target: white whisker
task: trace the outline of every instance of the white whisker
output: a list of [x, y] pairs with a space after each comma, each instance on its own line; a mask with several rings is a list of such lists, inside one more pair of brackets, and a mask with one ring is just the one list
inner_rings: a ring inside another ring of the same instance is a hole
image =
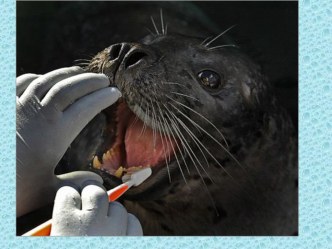
[[163, 13], [161, 8], [160, 11], [160, 16], [161, 22], [162, 34], [165, 35], [165, 30], [164, 26]]
[[[159, 119], [158, 125], [159, 129], [161, 134], [160, 133], [163, 148], [164, 152], [165, 159], [168, 175], [170, 184], [172, 181], [170, 173], [169, 164], [170, 160], [169, 149], [168, 144], [166, 140], [166, 132], [158, 115], [157, 114], [158, 121]], [[167, 147], [167, 153], [166, 155], [165, 143]], [[161, 116], [162, 114], [161, 109], [160, 111], [159, 111]], [[163, 135], [164, 135], [165, 141], [164, 143]], [[159, 105], [158, 104], [159, 109], [160, 109]]]
[[[184, 180], [187, 185], [187, 181], [184, 174], [178, 158], [172, 142], [170, 136], [170, 134], [168, 134], [169, 142], [171, 146], [175, 156], [177, 163], [179, 167], [179, 169]], [[174, 140], [176, 140], [170, 126], [169, 125], [166, 119], [165, 120], [165, 124], [168, 128]]]
[[[200, 161], [196, 156], [192, 149], [184, 137], [181, 133], [178, 126], [177, 125], [174, 121], [174, 118], [173, 120], [173, 124], [174, 130], [177, 130], [177, 133], [178, 137], [182, 142], [185, 149], [187, 153], [190, 157], [192, 161], [194, 164], [195, 168], [197, 172], [197, 173], [201, 175], [201, 173], [197, 166], [195, 162], [196, 161], [203, 170], [208, 177], [210, 178], [210, 177], [205, 170], [203, 165], [202, 165]], [[191, 156], [192, 154], [193, 158]], [[213, 181], [212, 178], [211, 181]], [[194, 158], [195, 160], [192, 159]]]
[[229, 146], [227, 142], [227, 141], [223, 135], [214, 124], [210, 121], [204, 116], [191, 108], [187, 106], [182, 103], [175, 100], [166, 95], [166, 97], [178, 104], [189, 110], [193, 112], [202, 118], [210, 124], [220, 135], [224, 141], [227, 147], [228, 149], [229, 147]]
[[160, 34], [158, 30], [154, 20], [152, 16], [150, 16], [152, 22], [155, 29], [157, 35], [159, 35]]
[[183, 87], [188, 88], [188, 87], [182, 84], [175, 82], [167, 82], [169, 81], [165, 82], [163, 81], [162, 80], [163, 84], [173, 85], [177, 85]]
[[[184, 162], [187, 169], [189, 175], [190, 175], [190, 171], [188, 166], [186, 162], [182, 153], [182, 150], [180, 150], [180, 145], [179, 147], [175, 138], [175, 140], [178, 148], [179, 148], [183, 161]], [[189, 154], [184, 145], [181, 138], [179, 136], [179, 135], [176, 130], [174, 126], [172, 124], [173, 129], [177, 135], [177, 137], [180, 138], [182, 146], [183, 146], [186, 151], [187, 151], [188, 155], [189, 155]], [[165, 114], [171, 122], [172, 123], [174, 122], [168, 115], [166, 112]], [[169, 113], [170, 113], [170, 112], [165, 105], [164, 106]]]
[[221, 33], [211, 40], [204, 45], [206, 47], [207, 47], [213, 42], [226, 33], [234, 27], [236, 26], [234, 25], [232, 26]]
[[175, 92], [174, 93], [173, 91], [169, 93], [173, 93], [173, 94], [182, 96], [187, 97], [193, 99], [197, 101], [200, 101], [198, 99], [192, 96], [181, 93]]
[[231, 153], [217, 140], [209, 133], [195, 122], [186, 115], [180, 110], [172, 104], [170, 102], [169, 104], [174, 108], [190, 122], [195, 126], [197, 126], [199, 128], [214, 141], [232, 158], [242, 169], [244, 169], [241, 163], [234, 157], [232, 153]]
[[206, 42], [214, 36], [210, 36], [206, 38], [205, 38], [201, 44], [199, 44], [205, 46], [205, 42]]
[[226, 47], [233, 47], [237, 48], [239, 47], [233, 44], [226, 44], [224, 45], [217, 46], [213, 47], [207, 49], [210, 50], [220, 49]]

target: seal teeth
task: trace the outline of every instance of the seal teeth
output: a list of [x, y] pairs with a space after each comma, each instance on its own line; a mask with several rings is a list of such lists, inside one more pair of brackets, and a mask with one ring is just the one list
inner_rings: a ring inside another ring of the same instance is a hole
[[124, 170], [123, 166], [120, 166], [116, 171], [114, 174], [117, 178], [121, 178], [122, 174], [123, 174]]
[[93, 168], [100, 169], [102, 165], [102, 164], [99, 160], [97, 156], [94, 156], [93, 161]]
[[108, 155], [106, 154], [108, 153], [104, 153], [102, 157], [102, 159], [103, 163], [104, 163], [110, 159]]

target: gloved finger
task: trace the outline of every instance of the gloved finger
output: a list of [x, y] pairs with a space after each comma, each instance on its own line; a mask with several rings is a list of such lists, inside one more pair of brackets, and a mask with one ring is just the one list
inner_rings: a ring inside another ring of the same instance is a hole
[[72, 185], [76, 186], [80, 189], [82, 189], [85, 182], [90, 180], [93, 181], [99, 182], [101, 184], [103, 183], [103, 179], [98, 175], [95, 173], [87, 171], [74, 171], [76, 172], [72, 172], [56, 176], [58, 182], [56, 187], [58, 188], [63, 186]]
[[127, 211], [123, 205], [122, 205], [118, 202], [111, 202], [110, 204], [109, 202], [108, 215], [109, 219], [113, 225], [116, 224], [114, 232], [115, 234], [113, 235], [126, 235], [127, 233], [128, 215]]
[[44, 105], [52, 104], [56, 106], [59, 111], [62, 111], [78, 99], [95, 91], [106, 87], [110, 84], [109, 80], [107, 76], [102, 74], [88, 73], [82, 73], [84, 74], [77, 75], [70, 78], [65, 79], [55, 84], [45, 96], [41, 103]]
[[98, 182], [95, 182], [89, 181], [87, 186], [84, 187], [81, 194], [82, 204], [82, 211], [85, 211], [94, 212], [99, 215], [99, 214], [106, 217], [108, 213], [109, 203], [108, 197], [106, 192], [102, 186], [98, 185]]
[[141, 225], [137, 217], [130, 213], [128, 213], [128, 217], [127, 234], [129, 236], [143, 236], [143, 230]]
[[73, 187], [69, 186], [65, 186], [60, 188], [57, 192], [54, 203], [53, 215], [66, 211], [80, 210], [81, 208], [81, 197], [78, 191], [78, 190]]
[[62, 80], [84, 72], [84, 70], [77, 66], [72, 67], [57, 69], [39, 77], [38, 79], [34, 80], [32, 84], [30, 84], [20, 98], [24, 101], [28, 100], [32, 95], [35, 95], [40, 101], [54, 84]]
[[[96, 91], [80, 99], [64, 111], [64, 115], [63, 116], [65, 123], [72, 124], [74, 127], [70, 127], [69, 130], [71, 130], [72, 134], [76, 137], [78, 134], [87, 124], [90, 121], [100, 112], [111, 105], [116, 102], [121, 95], [120, 91], [116, 88], [108, 87], [103, 89]], [[75, 132], [72, 131], [75, 128]]]
[[32, 81], [41, 76], [40, 75], [34, 74], [27, 73], [29, 74], [24, 74], [18, 77], [17, 76], [16, 83], [16, 96], [20, 96], [25, 90]]

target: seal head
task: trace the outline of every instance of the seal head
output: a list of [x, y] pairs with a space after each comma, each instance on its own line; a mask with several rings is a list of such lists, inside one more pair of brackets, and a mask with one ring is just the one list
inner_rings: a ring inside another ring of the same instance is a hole
[[[88, 66], [87, 71], [103, 73], [109, 76], [112, 85], [118, 86], [124, 97], [117, 105], [110, 107], [92, 121], [75, 141], [65, 155], [64, 160], [72, 159], [77, 155], [77, 148], [85, 148], [80, 151], [79, 161], [71, 160], [71, 165], [83, 165], [102, 175], [109, 188], [118, 184], [117, 174], [139, 167], [151, 167], [153, 171], [152, 177], [138, 187], [127, 192], [125, 204], [128, 209], [140, 218], [146, 234], [243, 234], [253, 230], [257, 234], [270, 233], [287, 234], [294, 228], [295, 220], [286, 229], [276, 222], [282, 214], [289, 218], [296, 213], [296, 191], [290, 188], [290, 182], [295, 179], [295, 160], [292, 153], [295, 147], [292, 137], [292, 125], [287, 115], [279, 106], [272, 94], [265, 78], [260, 72], [260, 68], [235, 47], [228, 44], [211, 47], [209, 41], [177, 34], [148, 35], [140, 43], [121, 43], [112, 45], [96, 55]], [[263, 209], [268, 209], [269, 220], [259, 216]], [[241, 227], [244, 221], [252, 227]], [[202, 228], [207, 226], [212, 228], [206, 232]], [[187, 216], [183, 218], [183, 210], [187, 211]], [[255, 225], [264, 222], [264, 227]], [[279, 204], [286, 206], [278, 209]], [[88, 138], [90, 146], [85, 144]]]

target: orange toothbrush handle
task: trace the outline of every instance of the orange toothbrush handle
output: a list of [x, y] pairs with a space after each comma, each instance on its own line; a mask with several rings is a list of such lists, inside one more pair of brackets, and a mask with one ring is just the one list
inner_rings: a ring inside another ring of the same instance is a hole
[[24, 234], [22, 235], [25, 236], [50, 236], [51, 229], [52, 223], [52, 219], [49, 220], [43, 223], [35, 228]]
[[129, 187], [126, 183], [122, 184], [115, 188], [110, 190], [107, 192], [109, 199], [110, 203], [111, 202], [116, 200], [126, 192], [129, 188]]

